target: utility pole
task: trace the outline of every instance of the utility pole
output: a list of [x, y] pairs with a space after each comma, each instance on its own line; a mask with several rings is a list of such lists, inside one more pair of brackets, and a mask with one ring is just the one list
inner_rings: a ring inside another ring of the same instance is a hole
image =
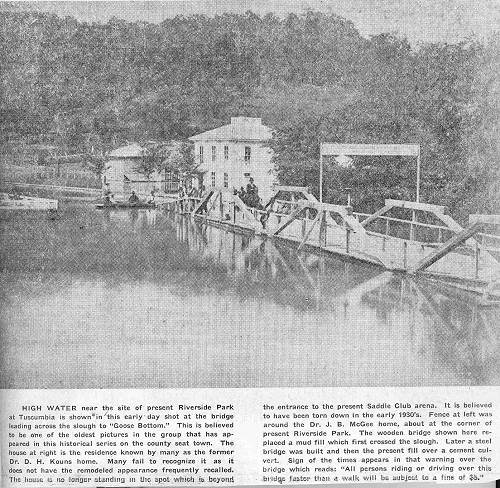
[[321, 153], [321, 148], [320, 151], [320, 172], [319, 187], [320, 185], [319, 191], [319, 195], [320, 203], [323, 203], [323, 157]]
[[421, 175], [420, 177], [421, 169], [421, 160], [420, 145], [418, 145], [417, 161], [417, 165], [416, 186], [416, 202], [418, 203], [420, 200], [420, 181]]

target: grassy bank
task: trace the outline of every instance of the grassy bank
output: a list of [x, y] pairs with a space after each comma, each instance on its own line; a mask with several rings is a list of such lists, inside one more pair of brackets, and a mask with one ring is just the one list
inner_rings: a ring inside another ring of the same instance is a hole
[[41, 158], [37, 146], [8, 144], [0, 144], [0, 182], [26, 183], [89, 188], [100, 188], [101, 184], [100, 177], [80, 159], [67, 160], [63, 159], [59, 160], [59, 164], [54, 160]]
[[80, 165], [72, 164], [61, 165], [59, 169], [55, 165], [47, 166], [43, 166], [35, 164], [15, 165], [3, 162], [0, 166], [0, 181], [6, 182], [38, 184], [62, 186], [68, 186], [88, 188], [100, 188], [101, 184], [100, 179], [89, 170], [84, 169]]

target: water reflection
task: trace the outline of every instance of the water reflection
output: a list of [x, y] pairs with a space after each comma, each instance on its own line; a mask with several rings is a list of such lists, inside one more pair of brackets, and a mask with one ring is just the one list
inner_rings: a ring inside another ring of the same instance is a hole
[[[82, 236], [91, 256], [105, 245], [109, 257], [99, 267], [81, 268], [73, 265], [55, 270], [40, 268], [28, 275], [4, 268], [2, 280], [10, 284], [2, 299], [5, 320], [2, 328], [4, 387], [124, 387], [359, 386], [474, 385], [499, 384], [497, 330], [494, 326], [499, 309], [484, 306], [449, 289], [401, 277], [371, 267], [311, 253], [299, 253], [286, 245], [197, 223], [190, 218], [164, 214], [154, 210], [83, 212], [69, 217], [91, 221]], [[58, 235], [65, 232], [70, 225], [64, 218], [54, 224]]]

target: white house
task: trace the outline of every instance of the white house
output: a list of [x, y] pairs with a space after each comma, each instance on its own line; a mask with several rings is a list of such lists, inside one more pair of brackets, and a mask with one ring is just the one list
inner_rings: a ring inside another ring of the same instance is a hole
[[230, 124], [193, 136], [189, 139], [195, 143], [195, 155], [199, 164], [199, 170], [204, 172], [204, 180], [203, 184], [207, 187], [225, 187], [231, 189], [245, 187], [252, 176], [259, 190], [259, 194], [264, 202], [272, 195], [272, 187], [275, 182], [275, 176], [271, 160], [273, 151], [266, 145], [272, 136], [272, 130], [261, 123], [261, 118], [239, 117], [232, 117]]
[[126, 200], [130, 195], [133, 189], [141, 198], [147, 197], [153, 189], [163, 191], [165, 184], [165, 177], [154, 171], [149, 177], [140, 172], [140, 165], [143, 159], [147, 154], [147, 150], [135, 143], [118, 148], [110, 152], [105, 167], [102, 177], [103, 185], [109, 185], [110, 190], [118, 200]]

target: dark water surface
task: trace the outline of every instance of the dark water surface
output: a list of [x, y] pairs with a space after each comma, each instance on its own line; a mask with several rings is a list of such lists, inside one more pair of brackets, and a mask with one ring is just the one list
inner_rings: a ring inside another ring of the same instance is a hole
[[498, 337], [498, 308], [481, 306], [472, 297], [444, 288], [392, 275], [381, 270], [322, 256], [297, 252], [286, 246], [197, 224], [189, 219], [154, 211], [102, 211], [87, 207], [65, 207], [53, 221], [44, 214], [7, 212], [1, 213], [1, 386], [9, 388], [218, 387], [498, 385], [500, 377]]

